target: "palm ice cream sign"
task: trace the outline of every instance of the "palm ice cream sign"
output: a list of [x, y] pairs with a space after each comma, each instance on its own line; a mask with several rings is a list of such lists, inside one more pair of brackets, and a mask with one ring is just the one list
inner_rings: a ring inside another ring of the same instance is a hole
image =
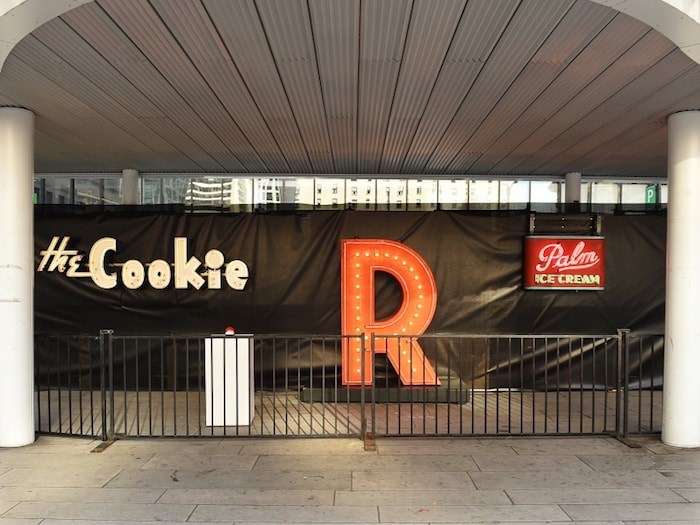
[[529, 236], [525, 238], [524, 251], [524, 270], [523, 285], [525, 289], [593, 290], [603, 290], [605, 286], [605, 241], [603, 237], [585, 236]]

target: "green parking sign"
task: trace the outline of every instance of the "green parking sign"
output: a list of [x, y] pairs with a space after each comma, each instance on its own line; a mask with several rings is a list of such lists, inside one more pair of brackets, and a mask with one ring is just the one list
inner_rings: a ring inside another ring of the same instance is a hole
[[657, 185], [647, 185], [645, 195], [645, 204], [656, 204], [657, 200]]

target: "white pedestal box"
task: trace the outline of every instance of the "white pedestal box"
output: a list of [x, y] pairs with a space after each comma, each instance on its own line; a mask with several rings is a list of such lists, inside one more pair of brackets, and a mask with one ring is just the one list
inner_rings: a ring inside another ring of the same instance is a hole
[[251, 424], [254, 416], [254, 377], [253, 354], [253, 337], [248, 335], [242, 336], [215, 335], [205, 339], [205, 384], [206, 406], [206, 426], [246, 426]]

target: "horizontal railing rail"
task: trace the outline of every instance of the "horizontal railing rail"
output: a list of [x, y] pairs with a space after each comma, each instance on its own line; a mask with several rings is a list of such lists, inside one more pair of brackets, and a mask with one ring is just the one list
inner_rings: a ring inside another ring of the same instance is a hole
[[[38, 432], [87, 436], [103, 439], [121, 436], [158, 437], [290, 436], [419, 436], [566, 435], [613, 434], [619, 436], [660, 432], [663, 364], [663, 335], [638, 335], [623, 331], [605, 335], [439, 334], [374, 336], [308, 335], [121, 335], [105, 329], [98, 335], [36, 335], [35, 344], [36, 423]], [[352, 355], [362, 371], [360, 383], [349, 385], [343, 383], [344, 346], [362, 351]]]

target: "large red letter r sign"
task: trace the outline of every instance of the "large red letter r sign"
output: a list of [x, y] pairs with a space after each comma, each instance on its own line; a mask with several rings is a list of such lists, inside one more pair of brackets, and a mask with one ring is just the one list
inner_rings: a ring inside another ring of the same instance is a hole
[[[385, 352], [404, 385], [437, 385], [439, 381], [433, 367], [426, 359], [416, 337], [400, 337], [405, 336], [417, 336], [425, 332], [433, 318], [437, 302], [437, 289], [431, 270], [419, 254], [407, 246], [394, 241], [371, 239], [341, 241], [341, 300], [342, 334], [349, 336], [365, 334], [364, 378], [362, 371], [362, 346], [360, 337], [344, 338], [342, 349], [342, 375], [344, 385], [372, 384], [373, 376], [369, 342], [371, 335], [384, 336], [375, 339], [375, 352]], [[399, 282], [403, 291], [403, 301], [396, 313], [389, 318], [380, 320], [375, 319], [375, 274], [378, 270], [390, 274]]]

